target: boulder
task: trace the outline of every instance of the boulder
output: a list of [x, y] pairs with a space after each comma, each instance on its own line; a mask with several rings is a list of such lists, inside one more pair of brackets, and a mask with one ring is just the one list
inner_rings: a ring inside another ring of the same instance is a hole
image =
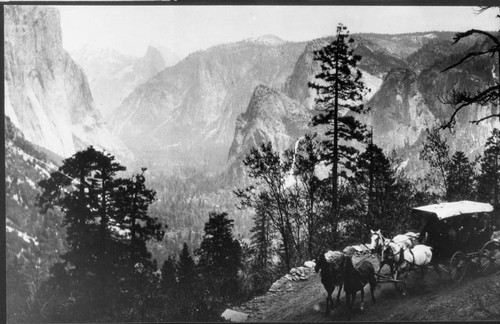
[[242, 322], [246, 321], [249, 315], [249, 314], [241, 312], [236, 311], [231, 309], [226, 309], [221, 315], [223, 318], [232, 322]]

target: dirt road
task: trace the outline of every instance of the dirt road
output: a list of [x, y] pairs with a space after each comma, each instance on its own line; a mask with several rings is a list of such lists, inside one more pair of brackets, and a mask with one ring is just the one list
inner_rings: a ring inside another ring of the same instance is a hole
[[[365, 306], [364, 311], [359, 311], [360, 301], [360, 294], [357, 295], [353, 320], [358, 321], [459, 321], [482, 320], [500, 320], [500, 272], [486, 277], [474, 275], [469, 275], [461, 282], [453, 282], [445, 272], [440, 279], [433, 270], [428, 270], [425, 275], [424, 283], [416, 286], [410, 290], [408, 296], [401, 296], [392, 283], [379, 284], [375, 292], [376, 304], [372, 302], [368, 285], [365, 289]], [[341, 304], [335, 307], [329, 315], [325, 316], [325, 303], [326, 293], [320, 281], [320, 276], [311, 270], [308, 280], [292, 283], [286, 290], [273, 293], [269, 292], [241, 306], [239, 310], [250, 314], [248, 321], [253, 322], [287, 321], [300, 322], [346, 321], [345, 301], [342, 293]], [[337, 295], [334, 291], [334, 300]]]

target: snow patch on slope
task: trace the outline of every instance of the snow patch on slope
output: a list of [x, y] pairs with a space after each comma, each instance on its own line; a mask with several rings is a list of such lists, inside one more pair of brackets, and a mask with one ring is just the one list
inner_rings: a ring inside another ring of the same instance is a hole
[[34, 244], [36, 247], [39, 244], [37, 239], [28, 235], [25, 233], [13, 228], [8, 225], [6, 225], [6, 231], [10, 233], [13, 232], [14, 232], [21, 238], [25, 241], [25, 242]]

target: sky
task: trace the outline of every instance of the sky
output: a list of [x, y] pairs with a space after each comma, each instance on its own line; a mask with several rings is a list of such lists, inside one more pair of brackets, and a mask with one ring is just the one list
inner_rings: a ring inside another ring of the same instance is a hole
[[456, 6], [450, 7], [434, 6], [430, 7], [394, 6], [158, 6], [72, 6], [57, 6], [61, 14], [61, 21], [64, 48], [69, 51], [75, 51], [86, 45], [97, 48], [112, 48], [123, 54], [138, 56], [144, 55], [148, 46], [164, 47], [170, 49], [181, 58], [192, 52], [208, 48], [215, 45], [271, 34], [288, 41], [305, 41], [334, 34], [336, 25], [342, 23], [347, 26], [351, 33], [369, 32], [378, 33], [401, 33], [423, 31], [464, 31], [471, 28], [490, 30], [499, 30], [499, 19], [495, 18], [499, 10], [490, 10], [478, 15], [473, 8]]

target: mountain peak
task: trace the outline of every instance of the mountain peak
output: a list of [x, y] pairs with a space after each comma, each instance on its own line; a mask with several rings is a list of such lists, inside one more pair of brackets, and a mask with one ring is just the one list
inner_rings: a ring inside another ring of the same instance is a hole
[[262, 36], [254, 38], [250, 38], [249, 41], [252, 42], [261, 44], [266, 45], [274, 46], [281, 45], [285, 43], [285, 41], [278, 37], [274, 35], [268, 34]]
[[152, 46], [148, 46], [145, 55], [144, 54], [143, 58], [148, 58], [152, 59], [161, 58], [163, 61], [162, 53], [156, 48]]

